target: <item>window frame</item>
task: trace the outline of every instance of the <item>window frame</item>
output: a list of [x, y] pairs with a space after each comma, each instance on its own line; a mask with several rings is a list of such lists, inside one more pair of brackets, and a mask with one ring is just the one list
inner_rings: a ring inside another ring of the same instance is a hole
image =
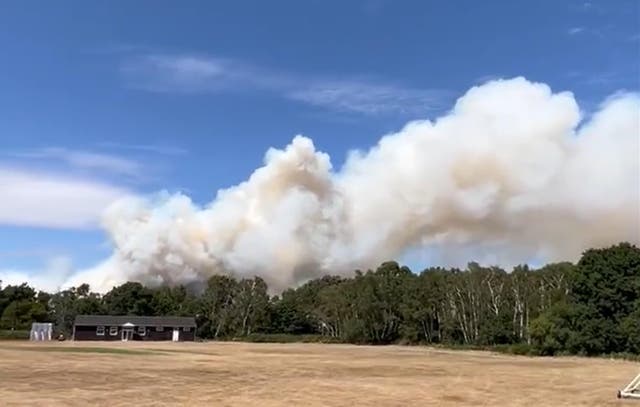
[[[109, 335], [112, 336], [117, 336], [119, 331], [118, 326], [110, 326], [109, 329]], [[114, 331], [115, 328], [115, 333]]]
[[155, 328], [156, 332], [163, 332], [164, 330], [164, 326], [156, 326]]
[[138, 326], [136, 330], [136, 331], [139, 336], [146, 336], [146, 327], [144, 326]]
[[96, 328], [96, 336], [105, 336], [105, 326], [103, 325], [97, 325]]
[[191, 327], [186, 326], [184, 327], [183, 328], [183, 332], [189, 332], [191, 331]]

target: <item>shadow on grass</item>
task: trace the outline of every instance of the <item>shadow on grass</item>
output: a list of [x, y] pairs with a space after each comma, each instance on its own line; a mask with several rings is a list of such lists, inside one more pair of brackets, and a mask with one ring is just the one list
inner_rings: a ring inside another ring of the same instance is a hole
[[216, 352], [206, 351], [185, 350], [183, 349], [150, 349], [146, 348], [143, 350], [150, 352], [158, 352], [168, 354], [172, 353], [185, 354], [201, 355], [212, 356], [219, 356], [220, 354]]
[[46, 346], [0, 346], [0, 350], [7, 349], [22, 351], [49, 352], [76, 353], [87, 353], [110, 354], [139, 355], [154, 355], [165, 354], [161, 351], [139, 350], [114, 348], [92, 347], [68, 347]]

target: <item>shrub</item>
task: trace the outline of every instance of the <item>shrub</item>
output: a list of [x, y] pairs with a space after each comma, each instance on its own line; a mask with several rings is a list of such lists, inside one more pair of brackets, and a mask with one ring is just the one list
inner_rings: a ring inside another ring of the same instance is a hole
[[30, 331], [28, 330], [0, 330], [0, 340], [28, 340], [30, 336]]
[[224, 340], [239, 341], [259, 343], [334, 343], [341, 343], [339, 339], [326, 336], [309, 334], [300, 335], [286, 334], [277, 334], [255, 333], [246, 336], [222, 339]]

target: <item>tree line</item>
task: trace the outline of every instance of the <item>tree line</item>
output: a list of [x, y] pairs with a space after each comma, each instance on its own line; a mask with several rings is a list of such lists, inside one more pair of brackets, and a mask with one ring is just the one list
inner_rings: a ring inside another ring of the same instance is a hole
[[286, 335], [292, 338], [312, 337], [321, 340], [365, 344], [388, 344], [392, 343], [476, 346], [511, 346], [516, 351], [545, 355], [566, 354], [598, 355], [624, 352], [640, 355], [640, 249], [628, 243], [621, 243], [612, 247], [586, 250], [577, 263], [553, 263], [534, 270], [523, 264], [508, 272], [500, 267], [484, 267], [472, 262], [464, 269], [434, 267], [415, 273], [394, 261], [384, 262], [376, 270], [356, 271], [352, 277], [328, 276], [312, 280], [274, 296], [269, 296], [267, 284], [259, 277], [239, 279], [223, 275], [212, 276], [202, 290], [195, 291], [183, 286], [150, 288], [136, 282], [125, 283], [102, 295], [92, 292], [87, 284], [55, 293], [38, 292], [26, 284], [3, 287], [0, 291], [0, 328], [11, 330], [29, 329], [31, 322], [53, 321], [58, 332], [70, 335], [75, 315], [82, 314], [195, 316], [198, 324], [197, 337], [205, 339], [253, 338], [257, 336]]

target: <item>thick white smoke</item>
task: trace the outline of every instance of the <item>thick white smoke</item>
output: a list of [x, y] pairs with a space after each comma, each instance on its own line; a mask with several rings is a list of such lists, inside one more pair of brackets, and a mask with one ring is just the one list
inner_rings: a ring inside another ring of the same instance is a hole
[[531, 261], [575, 260], [585, 248], [627, 241], [640, 243], [640, 100], [637, 95], [620, 95], [607, 100], [589, 122], [580, 124], [581, 113], [572, 93], [552, 93], [548, 86], [519, 78], [495, 81], [470, 89], [447, 115], [435, 121], [410, 122], [400, 132], [385, 136], [368, 152], [352, 152], [341, 170], [333, 172], [329, 156], [316, 150], [311, 140], [298, 135], [284, 150], [268, 150], [264, 166], [256, 170], [245, 183], [220, 191], [213, 202], [202, 209], [180, 194], [153, 200], [132, 197], [116, 203], [104, 214], [104, 225], [116, 248], [111, 258], [97, 267], [75, 275], [67, 284], [90, 283], [95, 289], [107, 289], [114, 284], [130, 280], [150, 284], [199, 282], [216, 273], [262, 277], [276, 290], [327, 273], [350, 273], [356, 268], [371, 267], [412, 250], [428, 251], [447, 264], [463, 264], [470, 260], [491, 261], [505, 265]]

